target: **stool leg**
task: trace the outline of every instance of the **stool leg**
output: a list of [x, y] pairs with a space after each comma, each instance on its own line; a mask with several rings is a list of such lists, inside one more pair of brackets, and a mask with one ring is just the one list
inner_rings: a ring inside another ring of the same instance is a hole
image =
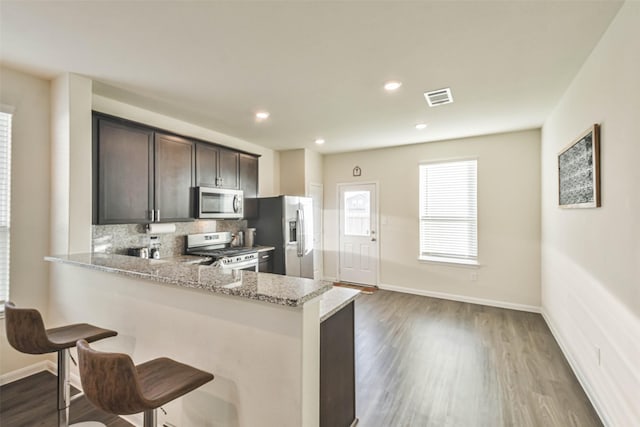
[[157, 427], [157, 411], [158, 410], [155, 409], [151, 410], [144, 411], [143, 420], [143, 427]]
[[69, 349], [58, 350], [57, 357], [58, 355], [58, 375], [57, 382], [58, 390], [57, 394], [58, 400], [57, 404], [58, 410], [58, 427], [67, 427], [69, 424], [69, 406], [70, 394], [69, 371]]

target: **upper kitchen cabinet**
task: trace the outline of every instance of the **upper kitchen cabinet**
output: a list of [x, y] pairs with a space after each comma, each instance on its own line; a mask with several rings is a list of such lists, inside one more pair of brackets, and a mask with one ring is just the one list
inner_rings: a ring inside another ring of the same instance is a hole
[[[171, 132], [100, 113], [93, 113], [93, 224], [123, 224], [188, 221], [195, 219], [195, 186], [244, 190], [245, 198], [256, 198], [258, 190], [258, 156], [238, 151], [203, 141], [191, 139]], [[254, 214], [251, 207], [245, 204], [245, 215], [250, 216]]]
[[195, 153], [194, 142], [177, 136], [157, 132], [153, 129], [125, 120], [94, 113], [93, 122], [94, 145], [93, 149], [94, 165], [94, 190], [93, 223], [98, 224], [127, 224], [157, 222], [189, 221], [194, 219], [193, 211], [192, 190], [195, 179]]
[[195, 178], [194, 174], [195, 150], [194, 143], [189, 140], [175, 136], [158, 133], [155, 134], [155, 221], [160, 222], [187, 221], [193, 218], [193, 188]]
[[143, 127], [138, 127], [116, 120], [94, 116], [93, 126], [94, 142], [93, 152], [94, 162], [94, 223], [103, 224], [138, 223], [148, 222], [153, 208], [153, 188], [150, 184], [153, 180], [153, 131]]
[[255, 199], [258, 195], [258, 157], [252, 155], [241, 153], [239, 156], [239, 188], [244, 192], [244, 214], [246, 218], [253, 218], [257, 217], [257, 202]]
[[239, 153], [231, 150], [205, 143], [196, 143], [196, 186], [238, 189], [239, 169]]

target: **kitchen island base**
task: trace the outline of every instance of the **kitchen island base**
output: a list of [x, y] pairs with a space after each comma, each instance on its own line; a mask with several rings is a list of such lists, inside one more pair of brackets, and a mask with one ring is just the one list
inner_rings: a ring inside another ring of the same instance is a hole
[[[279, 427], [317, 427], [319, 423], [319, 389], [320, 327], [318, 298], [312, 299], [297, 307], [293, 307], [210, 292], [205, 289], [182, 287], [147, 279], [136, 278], [54, 261], [51, 266], [49, 319], [55, 324], [89, 321], [119, 331], [118, 337], [96, 344], [96, 350], [128, 353], [136, 363], [160, 356], [170, 357], [214, 374], [215, 380], [164, 407], [168, 414], [159, 413], [159, 425], [167, 422], [185, 427], [227, 426], [234, 427], [270, 426]], [[142, 417], [131, 417], [131, 421], [139, 423]]]

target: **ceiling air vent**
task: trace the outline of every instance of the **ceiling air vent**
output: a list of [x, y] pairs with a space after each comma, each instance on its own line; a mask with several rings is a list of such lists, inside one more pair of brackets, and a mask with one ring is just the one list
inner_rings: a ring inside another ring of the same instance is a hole
[[453, 100], [450, 88], [441, 89], [429, 92], [425, 92], [424, 95], [430, 107], [434, 107], [454, 102]]

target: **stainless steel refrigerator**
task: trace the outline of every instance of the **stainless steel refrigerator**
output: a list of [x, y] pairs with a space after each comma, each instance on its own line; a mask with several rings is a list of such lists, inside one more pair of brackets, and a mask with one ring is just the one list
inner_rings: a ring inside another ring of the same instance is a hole
[[308, 197], [286, 196], [257, 198], [257, 218], [248, 221], [250, 227], [256, 228], [255, 243], [261, 246], [274, 246], [275, 250], [273, 258], [274, 266], [273, 273], [300, 277], [313, 278], [314, 269], [313, 262], [313, 220], [312, 199]]

